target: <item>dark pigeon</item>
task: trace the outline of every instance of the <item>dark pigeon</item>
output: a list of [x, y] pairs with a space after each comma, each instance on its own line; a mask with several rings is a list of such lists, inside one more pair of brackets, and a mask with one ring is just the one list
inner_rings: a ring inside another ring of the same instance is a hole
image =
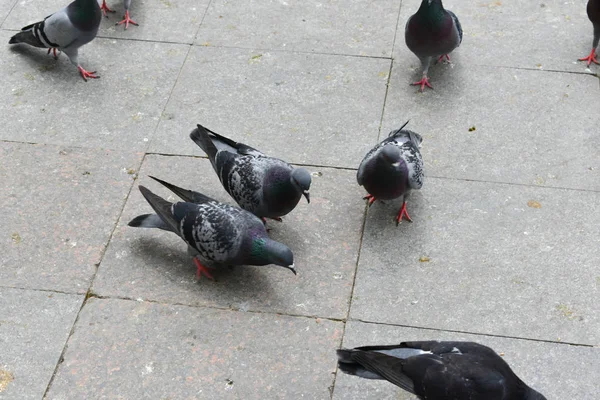
[[445, 10], [441, 0], [422, 0], [421, 5], [417, 12], [408, 19], [405, 29], [405, 40], [408, 47], [420, 60], [422, 68], [422, 79], [412, 85], [420, 85], [420, 90], [423, 91], [425, 86], [432, 87], [427, 76], [432, 57], [439, 57], [438, 62], [445, 58], [450, 61], [449, 54], [461, 44], [463, 35], [462, 28], [457, 16], [449, 10]]
[[210, 279], [214, 279], [203, 263], [230, 265], [254, 265], [259, 266], [273, 264], [288, 268], [295, 274], [292, 251], [285, 245], [269, 238], [261, 220], [244, 210], [221, 203], [198, 192], [191, 192], [195, 202], [181, 202], [171, 203], [154, 194], [146, 188], [140, 185], [139, 190], [157, 214], [140, 215], [127, 224], [132, 227], [157, 228], [173, 232], [179, 235], [197, 255], [194, 260], [198, 269], [197, 276], [205, 275]]
[[377, 199], [382, 200], [389, 200], [403, 196], [403, 203], [396, 219], [398, 224], [405, 216], [408, 221], [412, 221], [406, 209], [406, 198], [412, 189], [420, 189], [423, 184], [423, 161], [419, 150], [422, 140], [421, 135], [409, 130], [402, 130], [408, 122], [399, 129], [391, 132], [388, 137], [368, 152], [360, 164], [357, 174], [358, 185], [364, 186], [369, 194], [364, 198], [369, 199], [369, 206]]
[[514, 373], [506, 362], [490, 348], [473, 342], [415, 341], [417, 342], [404, 342], [398, 345], [360, 347], [353, 349], [342, 349], [337, 351], [339, 369], [348, 374], [370, 379], [385, 380], [415, 395], [420, 399], [435, 400], [547, 400], [544, 396], [528, 386]]
[[48, 55], [52, 49], [56, 58], [56, 49], [64, 52], [69, 58], [72, 64], [76, 66], [84, 80], [88, 78], [98, 78], [94, 72], [86, 71], [78, 62], [78, 49], [93, 40], [97, 34], [101, 19], [101, 10], [96, 0], [75, 0], [64, 8], [48, 16], [44, 20], [24, 27], [9, 40], [9, 44], [23, 43], [40, 48], [48, 48]]
[[269, 157], [257, 150], [242, 143], [238, 143], [198, 125], [196, 129], [190, 134], [191, 139], [207, 154], [224, 188], [242, 208], [262, 218], [268, 218], [280, 220], [281, 216], [286, 215], [294, 209], [303, 195], [310, 203], [309, 191], [311, 183], [311, 175], [305, 168], [295, 168], [280, 159]]
[[597, 50], [600, 40], [600, 0], [589, 0], [587, 4], [587, 14], [589, 18], [593, 25], [593, 42], [592, 49], [589, 56], [579, 59], [581, 61], [586, 61], [588, 67], [593, 61], [595, 64], [599, 64], [597, 57], [596, 48]]
[[[129, 24], [136, 25], [134, 26], [139, 26], [139, 24], [132, 20], [130, 17], [129, 11], [131, 3], [131, 0], [124, 0], [124, 6], [125, 14], [122, 21], [116, 23], [115, 25], [120, 25], [124, 24], [126, 29], [128, 28]], [[109, 8], [106, 3], [106, 0], [102, 0], [102, 2], [101, 9], [104, 14], [105, 17], [107, 17], [107, 12], [112, 12], [114, 14], [115, 10]]]

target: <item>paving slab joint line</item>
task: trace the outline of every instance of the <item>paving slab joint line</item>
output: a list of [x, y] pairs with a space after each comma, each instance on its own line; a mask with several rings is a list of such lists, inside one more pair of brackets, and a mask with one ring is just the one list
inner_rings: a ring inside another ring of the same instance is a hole
[[345, 323], [347, 319], [343, 318], [328, 317], [315, 315], [308, 315], [288, 313], [257, 310], [246, 310], [244, 311], [236, 307], [228, 307], [212, 305], [189, 304], [178, 302], [168, 302], [151, 299], [134, 298], [123, 296], [119, 296], [103, 295], [92, 292], [85, 298], [94, 298], [102, 300], [119, 300], [143, 303], [145, 302], [165, 306], [179, 306], [191, 308], [207, 309], [211, 309], [223, 311], [256, 314], [272, 315], [297, 318], [302, 318], [315, 320], [317, 319]]
[[[533, 71], [553, 73], [559, 73], [581, 75], [597, 76], [599, 75], [590, 71], [592, 70], [584, 71], [572, 71], [566, 70], [548, 69], [528, 67], [510, 66], [497, 65], [479, 64], [474, 63], [473, 65], [477, 67], [500, 69], [522, 70], [527, 71]], [[581, 65], [583, 66], [583, 62]]]
[[209, 9], [212, 4], [212, 1], [214, 0], [209, 0], [209, 1], [206, 7], [203, 15], [199, 25], [193, 37], [192, 42], [192, 47], [197, 38], [197, 36], [203, 24]]
[[[369, 207], [368, 201], [365, 205], [365, 210], [363, 215], [363, 219], [361, 229], [361, 233], [358, 250], [354, 274], [347, 311], [338, 348], [342, 348], [343, 341], [345, 336], [347, 323], [349, 319], [352, 305], [353, 296], [355, 288], [358, 270], [364, 237], [367, 216]], [[330, 392], [330, 400], [332, 400], [334, 395], [335, 390], [335, 386], [337, 378], [338, 370], [337, 363], [336, 366]]]
[[391, 50], [392, 58], [394, 53], [396, 41], [398, 33], [398, 29], [400, 18], [401, 13], [402, 9], [403, 0], [400, 0], [398, 8], [398, 11], [396, 25], [394, 33], [394, 37], [392, 43], [392, 52]]
[[365, 320], [358, 318], [348, 318], [346, 322], [353, 321], [361, 322], [368, 324], [389, 326], [392, 327], [397, 327], [408, 328], [441, 332], [465, 334], [498, 338], [510, 339], [546, 343], [591, 348], [599, 348], [600, 346], [589, 344], [542, 339], [505, 335], [479, 332], [475, 332], [459, 330], [447, 329], [430, 327], [401, 324], [397, 324], [385, 322], [380, 322]]
[[19, 0], [14, 0], [14, 4], [13, 2], [12, 6], [4, 18], [0, 23], [0, 27], [2, 27], [5, 22], [10, 14], [13, 10], [16, 5], [17, 5], [18, 1]]
[[0, 288], [12, 289], [16, 290], [31, 291], [41, 292], [52, 293], [70, 295], [76, 295], [78, 296], [83, 295], [86, 293], [80, 292], [73, 292], [57, 290], [53, 289], [35, 288], [24, 287], [5, 285], [0, 285]]
[[390, 63], [390, 64], [386, 85], [386, 90], [384, 96], [384, 100], [383, 102], [381, 115], [378, 134], [376, 142], [378, 144], [381, 139], [381, 134], [383, 127], [383, 122], [387, 103], [387, 99], [391, 82], [391, 78], [393, 70], [394, 62], [393, 58]]

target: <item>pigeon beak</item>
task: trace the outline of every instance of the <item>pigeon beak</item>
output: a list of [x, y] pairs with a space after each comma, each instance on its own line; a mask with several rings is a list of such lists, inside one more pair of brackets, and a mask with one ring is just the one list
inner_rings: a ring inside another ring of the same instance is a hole
[[310, 202], [310, 196], [309, 191], [304, 191], [303, 194], [306, 199], [309, 204]]
[[295, 269], [295, 265], [293, 264], [290, 266], [285, 267], [289, 269], [295, 274], [293, 275], [297, 275], [297, 271]]

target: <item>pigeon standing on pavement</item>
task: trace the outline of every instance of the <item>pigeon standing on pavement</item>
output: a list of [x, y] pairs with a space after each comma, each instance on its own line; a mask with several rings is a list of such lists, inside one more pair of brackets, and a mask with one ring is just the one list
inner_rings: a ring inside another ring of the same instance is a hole
[[589, 0], [587, 4], [587, 14], [589, 18], [593, 25], [593, 32], [594, 32], [592, 49], [589, 56], [579, 59], [581, 61], [587, 61], [588, 67], [593, 61], [595, 64], [599, 64], [596, 51], [600, 41], [600, 0]]
[[310, 203], [309, 191], [311, 183], [311, 175], [305, 168], [294, 168], [282, 160], [270, 157], [251, 147], [234, 141], [211, 131], [199, 125], [190, 135], [191, 139], [206, 153], [224, 188], [242, 208], [262, 218], [269, 218], [279, 220], [281, 216], [286, 215], [294, 209], [303, 195]]
[[78, 49], [93, 40], [97, 34], [101, 19], [101, 11], [97, 0], [75, 0], [64, 8], [48, 16], [44, 20], [24, 27], [9, 40], [9, 44], [23, 43], [40, 48], [48, 48], [48, 55], [52, 49], [56, 58], [56, 49], [65, 53], [69, 58], [72, 64], [76, 66], [86, 82], [88, 78], [98, 78], [94, 72], [87, 72], [78, 62]]
[[198, 278], [203, 274], [209, 278], [214, 279], [204, 263], [213, 263], [229, 265], [254, 265], [259, 266], [273, 264], [288, 268], [295, 274], [292, 251], [285, 245], [269, 238], [261, 220], [247, 211], [221, 203], [197, 192], [193, 192], [195, 203], [181, 202], [171, 203], [156, 195], [140, 184], [139, 190], [157, 214], [140, 215], [128, 223], [130, 227], [157, 228], [177, 233], [197, 254], [194, 260], [197, 267]]
[[396, 220], [399, 224], [404, 216], [408, 221], [412, 221], [406, 209], [406, 198], [411, 189], [420, 189], [423, 184], [423, 161], [419, 150], [422, 140], [421, 135], [409, 130], [403, 130], [408, 121], [400, 129], [390, 132], [389, 136], [369, 151], [361, 162], [357, 174], [358, 184], [364, 187], [369, 194], [364, 198], [369, 200], [369, 207], [376, 199], [383, 200], [390, 200], [403, 196], [403, 203]]
[[461, 44], [463, 35], [462, 28], [460, 23], [456, 15], [443, 7], [442, 0], [422, 0], [421, 5], [417, 12], [408, 19], [405, 29], [405, 40], [408, 47], [420, 60], [422, 68], [422, 79], [411, 85], [420, 85], [420, 90], [423, 91], [425, 86], [432, 88], [427, 75], [430, 64], [433, 57], [439, 57], [438, 62], [445, 58], [450, 61], [449, 54]]
[[353, 349], [342, 349], [337, 351], [339, 369], [348, 374], [370, 379], [383, 379], [413, 394], [417, 395], [419, 399], [442, 400], [547, 400], [544, 396], [528, 386], [515, 374], [504, 360], [490, 348], [473, 342], [415, 341], [417, 342], [404, 342], [398, 345], [360, 347]]
[[[124, 0], [124, 6], [125, 14], [122, 21], [116, 23], [115, 25], [120, 25], [125, 24], [125, 29], [127, 29], [130, 23], [131, 24], [137, 26], [139, 26], [139, 24], [135, 22], [130, 18], [129, 9], [131, 4], [131, 0]], [[106, 0], [102, 0], [102, 2], [101, 9], [104, 14], [105, 17], [107, 17], [107, 12], [112, 12], [114, 14], [115, 10], [109, 8], [106, 3]]]

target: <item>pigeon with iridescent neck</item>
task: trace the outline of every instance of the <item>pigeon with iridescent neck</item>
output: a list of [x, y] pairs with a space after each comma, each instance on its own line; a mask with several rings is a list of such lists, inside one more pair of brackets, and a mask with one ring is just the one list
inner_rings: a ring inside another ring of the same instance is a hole
[[78, 63], [78, 49], [93, 40], [97, 34], [101, 19], [101, 12], [97, 0], [75, 0], [64, 8], [48, 16], [44, 20], [24, 27], [9, 40], [9, 44], [23, 43], [40, 48], [48, 48], [48, 54], [53, 50], [56, 58], [56, 50], [64, 52], [68, 57], [72, 64], [76, 66], [85, 81], [89, 78], [98, 78], [94, 72], [87, 71]]
[[207, 264], [215, 265], [252, 265], [259, 266], [273, 264], [289, 269], [295, 274], [292, 251], [285, 245], [270, 239], [261, 220], [247, 211], [217, 201], [197, 192], [189, 192], [194, 198], [194, 202], [181, 202], [171, 203], [156, 195], [140, 184], [139, 188], [142, 194], [156, 213], [140, 215], [129, 222], [129, 227], [156, 228], [176, 233], [183, 239], [196, 255], [194, 261], [197, 267], [198, 278], [203, 274], [213, 280]]
[[408, 47], [420, 60], [422, 69], [422, 79], [412, 84], [420, 86], [420, 90], [423, 91], [425, 86], [432, 88], [427, 75], [430, 64], [433, 57], [439, 57], [438, 62], [445, 58], [449, 61], [449, 54], [461, 44], [463, 35], [461, 24], [455, 14], [443, 7], [442, 0], [422, 0], [421, 5], [417, 12], [408, 19], [405, 29], [405, 40]]
[[391, 132], [387, 138], [378, 144], [367, 153], [358, 168], [357, 177], [358, 184], [364, 187], [369, 194], [364, 198], [369, 200], [369, 207], [376, 199], [383, 200], [390, 200], [402, 197], [403, 203], [396, 219], [398, 224], [405, 216], [408, 221], [412, 222], [406, 208], [406, 198], [412, 189], [420, 189], [423, 184], [423, 161], [419, 150], [422, 140], [421, 135], [409, 130], [402, 130], [408, 123], [407, 121], [401, 128]]
[[236, 142], [209, 130], [198, 124], [196, 129], [190, 134], [191, 138], [207, 155], [224, 188], [242, 208], [262, 218], [279, 219], [293, 210], [303, 195], [310, 203], [309, 191], [311, 183], [311, 175], [305, 168], [294, 168], [285, 161], [267, 156], [261, 152], [245, 144]]

